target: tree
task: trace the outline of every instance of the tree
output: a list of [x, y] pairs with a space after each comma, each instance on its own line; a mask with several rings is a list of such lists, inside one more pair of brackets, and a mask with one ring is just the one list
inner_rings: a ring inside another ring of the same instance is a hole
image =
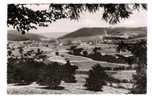
[[132, 69], [132, 64], [135, 63], [135, 57], [133, 56], [129, 56], [131, 57], [125, 57], [125, 61], [127, 62], [131, 69]]
[[76, 81], [75, 77], [76, 69], [78, 69], [78, 66], [72, 65], [68, 59], [66, 63], [66, 64], [63, 65], [63, 74], [64, 72], [63, 77], [64, 82], [71, 83], [75, 83]]
[[[28, 4], [8, 4], [8, 8], [7, 25], [9, 26], [13, 26], [14, 29], [16, 29], [24, 34], [26, 32], [32, 29], [37, 29], [37, 26], [40, 26], [47, 27], [49, 23], [51, 23], [59, 19], [65, 18], [69, 18], [73, 20], [78, 20], [81, 12], [88, 11], [91, 13], [95, 13], [97, 11], [101, 8], [103, 9], [103, 12], [102, 19], [111, 24], [115, 24], [119, 23], [122, 19], [127, 19], [133, 12], [133, 10], [139, 10], [140, 8], [147, 9], [147, 8], [146, 4], [49, 4], [49, 9], [47, 10], [39, 10], [35, 11], [27, 7]], [[36, 4], [29, 4], [31, 5], [35, 5]]]
[[62, 71], [62, 65], [61, 65], [58, 63], [54, 62], [47, 65], [43, 66], [42, 67], [40, 70], [38, 77], [38, 83], [41, 85], [45, 85], [49, 87], [51, 89], [56, 89], [60, 84], [63, 77], [64, 72], [63, 74]]
[[147, 74], [146, 75], [147, 71], [147, 45], [146, 41], [143, 40], [141, 41], [135, 44], [137, 45], [134, 47], [139, 49], [131, 49], [132, 53], [135, 55], [137, 64], [138, 64], [138, 67], [136, 69], [136, 73], [133, 77], [134, 85], [133, 90], [132, 88], [131, 93], [136, 94], [145, 94], [147, 91], [147, 76], [146, 78]]
[[95, 47], [93, 50], [93, 52], [94, 54], [100, 51], [98, 50], [102, 50], [101, 49], [100, 47]]
[[147, 92], [147, 76], [146, 78], [147, 74], [146, 76], [147, 71], [146, 73], [147, 67], [146, 69], [147, 63], [147, 45], [146, 40], [141, 40], [134, 44], [130, 44], [124, 43], [123, 47], [122, 45], [120, 45], [117, 47], [121, 50], [122, 49], [126, 49], [130, 51], [131, 51], [131, 52], [135, 58], [135, 61], [138, 65], [136, 69], [136, 73], [137, 74], [133, 75], [133, 88], [131, 89], [131, 93], [136, 94], [143, 94]]
[[89, 72], [88, 79], [87, 77], [86, 82], [84, 86], [87, 87], [88, 90], [95, 91], [101, 91], [104, 84], [105, 85], [106, 84], [106, 80], [108, 77], [107, 73], [105, 72], [103, 68], [100, 64], [96, 64], [96, 66], [95, 64]]
[[76, 55], [81, 55], [81, 53], [83, 50], [83, 48], [77, 48], [73, 49], [73, 54]]
[[88, 51], [86, 50], [83, 51], [83, 56], [87, 57], [88, 55]]
[[[13, 52], [12, 54], [8, 56], [7, 69], [8, 83], [16, 83], [29, 84], [35, 81], [37, 81], [39, 72], [39, 68], [40, 70], [41, 66], [45, 66], [45, 63], [42, 62], [46, 59], [46, 56], [44, 54], [37, 52], [40, 51], [42, 50], [37, 50], [39, 51], [35, 52], [31, 50], [26, 52], [23, 52], [23, 48], [21, 47], [19, 47], [19, 51], [20, 55], [18, 56], [13, 55]], [[10, 51], [12, 51], [14, 50], [10, 48]], [[37, 55], [32, 55], [35, 54]], [[44, 60], [41, 60], [42, 59]]]
[[95, 60], [101, 60], [101, 53], [100, 52], [101, 48], [99, 47], [95, 47], [92, 52], [93, 53], [89, 54], [89, 57]]
[[136, 70], [136, 74], [134, 75], [133, 76], [133, 80], [134, 84], [132, 90], [131, 88], [131, 93], [136, 94], [145, 94], [147, 91], [147, 81], [146, 72], [146, 68], [145, 67], [147, 66], [143, 65], [137, 65], [142, 68]]

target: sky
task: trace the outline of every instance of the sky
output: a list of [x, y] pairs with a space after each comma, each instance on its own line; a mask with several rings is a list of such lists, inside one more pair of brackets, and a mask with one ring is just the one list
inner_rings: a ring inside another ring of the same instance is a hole
[[[39, 34], [40, 33], [45, 33], [42, 35], [48, 35], [48, 33], [52, 33], [51, 36], [53, 36], [57, 37], [66, 33], [68, 33], [79, 29], [85, 27], [138, 27], [147, 26], [147, 11], [143, 10], [138, 11], [134, 11], [133, 14], [127, 19], [123, 20], [122, 19], [120, 23], [113, 25], [106, 23], [102, 18], [102, 14], [103, 12], [101, 8], [100, 10], [95, 13], [84, 12], [80, 14], [80, 16], [79, 20], [62, 19], [58, 20], [57, 21], [50, 24], [49, 25], [48, 27], [38, 27], [38, 29], [36, 30], [31, 30], [30, 32]], [[41, 10], [48, 9], [48, 5], [38, 5], [40, 6], [34, 5], [29, 5], [28, 7], [34, 10]]]

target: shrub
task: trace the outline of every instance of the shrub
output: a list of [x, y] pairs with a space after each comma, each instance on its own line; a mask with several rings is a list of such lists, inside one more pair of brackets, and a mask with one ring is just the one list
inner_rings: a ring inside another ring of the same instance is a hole
[[93, 50], [94, 53], [98, 52], [102, 49], [99, 47], [95, 47]]
[[[8, 82], [21, 83], [19, 82], [30, 83], [36, 81], [39, 68], [44, 65], [42, 62], [35, 61], [34, 58], [9, 58], [8, 61]], [[11, 80], [13, 81], [10, 81]]]
[[139, 66], [142, 67], [136, 70], [136, 74], [134, 75], [133, 76], [133, 82], [134, 84], [132, 90], [131, 88], [131, 93], [136, 94], [145, 94], [147, 91], [147, 81], [146, 74], [146, 70], [145, 66]]
[[83, 56], [87, 57], [88, 56], [88, 52], [86, 51], [87, 50], [83, 51]]
[[24, 60], [22, 59], [12, 59], [12, 61], [11, 63], [9, 59], [8, 67], [8, 71], [7, 69], [8, 75], [8, 83], [25, 83], [30, 84], [32, 82], [36, 81], [37, 77], [38, 71], [42, 64], [38, 62], [35, 62], [29, 59]]
[[63, 79], [64, 81], [69, 83], [74, 82], [76, 82], [75, 75], [74, 77], [76, 70], [77, 68], [78, 70], [78, 67], [74, 65], [71, 65], [70, 61], [66, 61], [68, 62], [64, 65], [63, 64], [64, 68], [63, 66], [63, 72], [64, 74]]
[[[133, 55], [135, 61], [134, 62], [139, 66], [134, 70], [136, 70], [136, 74], [134, 75], [133, 76], [133, 88], [131, 89], [131, 93], [136, 94], [145, 94], [147, 91], [147, 80], [146, 75], [147, 71], [145, 70], [147, 70], [146, 65], [147, 67], [147, 44], [146, 40], [140, 40], [133, 44], [125, 43], [124, 42], [122, 46], [120, 43], [118, 47], [120, 51], [121, 49], [122, 51], [122, 49], [130, 51]], [[131, 62], [129, 61], [129, 63], [133, 63]]]
[[56, 56], [59, 56], [59, 52], [57, 52], [59, 51], [55, 52]]
[[8, 59], [9, 64], [8, 62], [7, 67], [7, 81], [8, 83], [12, 83], [15, 82], [15, 77], [14, 79], [15, 73], [13, 72], [17, 72], [15, 70], [15, 66], [13, 65], [16, 60], [14, 59]]
[[63, 74], [62, 72], [63, 66], [56, 62], [52, 62], [54, 63], [51, 63], [45, 66], [42, 66], [44, 67], [40, 69], [40, 74], [39, 72], [38, 79], [39, 79], [38, 82], [39, 84], [48, 86], [48, 87], [52, 89], [56, 89], [60, 84], [63, 77], [64, 72]]
[[96, 53], [89, 54], [88, 57], [93, 59], [96, 60], [101, 60], [101, 53], [99, 52], [94, 52]]
[[89, 56], [91, 58], [95, 60], [100, 60], [101, 58], [101, 53], [99, 52], [100, 48], [101, 47], [95, 47], [92, 52]]
[[67, 63], [63, 65], [56, 62], [51, 63], [42, 67], [40, 70], [38, 78], [39, 79], [38, 82], [39, 84], [48, 86], [49, 88], [56, 89], [60, 84], [62, 80], [65, 82], [71, 83], [72, 82], [76, 82], [75, 78], [74, 74], [75, 76], [75, 72], [78, 67], [73, 65], [72, 66], [68, 60]]
[[15, 56], [12, 54], [13, 55], [8, 55], [7, 72], [7, 80], [8, 78], [7, 82], [10, 83], [25, 83], [30, 84], [32, 82], [36, 81], [38, 77], [37, 78], [38, 74], [40, 67], [46, 65], [43, 62], [46, 57], [46, 56], [42, 54], [42, 51], [41, 54], [39, 49], [37, 52], [35, 52], [31, 50], [32, 51], [23, 52], [23, 49], [22, 48], [18, 49], [20, 50], [20, 54], [19, 56]]
[[86, 82], [84, 86], [87, 87], [88, 90], [95, 91], [101, 91], [104, 84], [105, 86], [106, 82], [106, 79], [108, 76], [104, 70], [103, 67], [98, 64], [96, 64], [96, 66], [95, 64], [89, 72], [88, 79], [87, 77]]
[[83, 50], [83, 48], [77, 48], [73, 49], [73, 54], [76, 55], [81, 55], [81, 53]]
[[34, 50], [33, 50], [25, 52], [21, 52], [21, 55], [16, 57], [12, 55], [9, 54], [8, 59], [8, 66], [7, 64], [8, 69], [7, 71], [8, 83], [20, 83], [29, 84], [33, 82], [37, 82], [39, 84], [48, 86], [50, 88], [56, 89], [63, 79], [66, 82], [76, 82], [75, 77], [75, 72], [78, 67], [73, 65], [68, 61], [67, 60], [67, 64], [63, 65], [56, 62], [45, 63], [46, 58], [47, 56], [43, 54], [44, 52], [39, 49], [38, 49], [36, 53]]

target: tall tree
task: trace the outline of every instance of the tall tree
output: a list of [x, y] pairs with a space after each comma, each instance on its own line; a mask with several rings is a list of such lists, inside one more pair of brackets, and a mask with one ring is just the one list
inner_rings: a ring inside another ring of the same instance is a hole
[[137, 74], [133, 75], [133, 88], [132, 88], [130, 93], [137, 94], [145, 94], [147, 91], [147, 44], [146, 40], [140, 40], [142, 41], [137, 41], [137, 43], [133, 44], [123, 43], [123, 46], [121, 42], [120, 45], [119, 43], [118, 50], [123, 50], [127, 49], [127, 50], [131, 51], [131, 52], [135, 58], [135, 61], [137, 65], [136, 69], [136, 73]]

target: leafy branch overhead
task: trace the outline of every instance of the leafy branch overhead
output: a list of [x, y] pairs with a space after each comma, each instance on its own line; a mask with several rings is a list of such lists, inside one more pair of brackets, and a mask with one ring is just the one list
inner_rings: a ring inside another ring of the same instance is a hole
[[[37, 26], [41, 26], [46, 27], [48, 26], [48, 24], [60, 19], [65, 18], [69, 18], [72, 20], [77, 20], [80, 18], [80, 14], [87, 11], [91, 13], [94, 13], [100, 9], [103, 9], [103, 13], [101, 16], [102, 19], [111, 24], [115, 24], [119, 23], [122, 19], [126, 19], [127, 18], [132, 14], [134, 10], [140, 10], [141, 8], [146, 10], [147, 8], [146, 4], [49, 4], [49, 9], [45, 10], [39, 10], [35, 11], [27, 7], [28, 4], [8, 4], [8, 12], [7, 25], [9, 26], [13, 26], [14, 29], [16, 29], [24, 34], [26, 32], [32, 29], [37, 29]], [[32, 5], [36, 5], [37, 4], [30, 4]], [[39, 5], [36, 6], [40, 7], [39, 6]]]

